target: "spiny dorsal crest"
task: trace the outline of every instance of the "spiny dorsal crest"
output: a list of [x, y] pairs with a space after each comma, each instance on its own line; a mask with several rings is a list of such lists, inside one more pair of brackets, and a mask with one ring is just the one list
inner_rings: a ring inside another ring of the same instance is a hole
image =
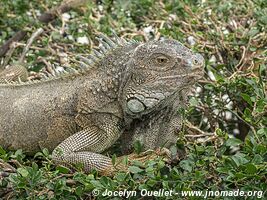
[[105, 35], [101, 33], [100, 33], [96, 39], [99, 41], [99, 45], [98, 50], [94, 48], [92, 49], [92, 53], [86, 57], [79, 55], [76, 57], [80, 60], [78, 61], [81, 65], [81, 67], [84, 71], [85, 68], [85, 70], [89, 68], [90, 69], [96, 67], [102, 67], [97, 65], [98, 61], [99, 61], [105, 58], [108, 54], [112, 52], [112, 50], [128, 45], [135, 43], [139, 43], [137, 41], [133, 40], [128, 40], [128, 41], [122, 38], [118, 37], [116, 33], [114, 31], [113, 34], [113, 38], [108, 37]]
[[98, 62], [107, 57], [112, 51], [116, 49], [124, 46], [138, 43], [137, 41], [133, 40], [126, 40], [123, 38], [118, 37], [118, 36], [113, 30], [113, 37], [109, 37], [101, 33], [100, 33], [96, 39], [100, 42], [99, 43], [98, 49], [94, 48], [92, 49], [92, 53], [88, 55], [85, 56], [79, 55], [76, 56], [77, 59], [72, 59], [73, 63], [78, 63], [78, 69], [75, 69], [71, 67], [66, 70], [58, 71], [54, 69], [54, 73], [50, 74], [47, 74], [43, 75], [41, 80], [28, 80], [27, 82], [23, 82], [19, 79], [16, 81], [11, 81], [5, 80], [0, 82], [0, 85], [25, 85], [54, 80], [70, 76], [82, 74], [92, 69], [101, 67], [101, 65], [98, 65]]

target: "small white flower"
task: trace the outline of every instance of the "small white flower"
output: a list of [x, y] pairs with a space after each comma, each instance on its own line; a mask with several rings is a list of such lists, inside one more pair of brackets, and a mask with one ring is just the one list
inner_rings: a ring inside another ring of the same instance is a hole
[[224, 35], [228, 35], [229, 33], [229, 31], [227, 29], [223, 31], [223, 33]]
[[169, 20], [173, 21], [177, 20], [177, 15], [173, 14], [170, 14], [169, 16]]
[[37, 16], [40, 16], [41, 15], [41, 11], [39, 10], [35, 10]]
[[189, 36], [187, 39], [188, 43], [192, 46], [194, 46], [196, 43], [195, 38], [193, 36]]
[[229, 30], [224, 27], [222, 27], [223, 34], [225, 35], [229, 34]]
[[219, 114], [219, 109], [214, 109], [213, 112], [216, 116], [217, 115]]
[[[208, 20], [204, 18], [203, 23], [209, 25], [213, 24]], [[214, 30], [213, 29], [213, 31], [214, 31]]]
[[239, 128], [238, 130], [237, 128], [233, 130], [234, 135], [236, 135], [240, 134]]
[[77, 43], [84, 44], [89, 44], [89, 39], [85, 36], [81, 37], [78, 37], [77, 39]]
[[63, 13], [62, 15], [62, 19], [65, 21], [69, 21], [69, 20], [71, 17], [69, 13]]
[[212, 13], [212, 9], [208, 9], [207, 12], [208, 15], [210, 16]]
[[103, 12], [103, 6], [102, 5], [98, 5], [98, 8], [100, 12]]
[[215, 56], [213, 54], [209, 60], [210, 63], [212, 64], [216, 63], [217, 60]]
[[68, 35], [67, 37], [68, 39], [73, 41], [74, 39], [72, 35]]
[[202, 92], [202, 88], [200, 87], [196, 87], [196, 93], [198, 93], [198, 94]]
[[64, 70], [64, 68], [60, 66], [57, 66], [55, 69], [56, 72], [63, 72]]
[[151, 26], [147, 26], [149, 27], [146, 27], [142, 30], [147, 34], [154, 31], [153, 27]]
[[228, 111], [226, 111], [225, 114], [225, 119], [227, 120], [231, 120], [232, 118], [232, 113]]
[[222, 100], [223, 100], [225, 101], [229, 99], [229, 95], [227, 94], [225, 94], [222, 96]]

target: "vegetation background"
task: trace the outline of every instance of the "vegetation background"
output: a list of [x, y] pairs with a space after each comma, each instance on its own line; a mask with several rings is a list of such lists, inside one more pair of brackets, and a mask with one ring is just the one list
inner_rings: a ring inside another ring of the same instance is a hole
[[[266, 197], [267, 183], [267, 122], [266, 71], [267, 49], [267, 0], [131, 0], [102, 0], [88, 1], [84, 4], [69, 10], [48, 23], [41, 23], [39, 19], [41, 14], [61, 4], [70, 6], [80, 1], [40, 0], [0, 0], [0, 41], [2, 45], [18, 31], [22, 31], [26, 34], [21, 40], [12, 44], [10, 50], [1, 57], [1, 68], [23, 60], [29, 71], [32, 79], [38, 79], [43, 74], [52, 73], [63, 68], [75, 67], [72, 61], [77, 53], [89, 54], [92, 48], [98, 44], [94, 37], [100, 32], [111, 35], [111, 29], [115, 30], [119, 36], [132, 39], [143, 41], [164, 37], [177, 39], [187, 46], [200, 53], [205, 57], [205, 78], [196, 85], [195, 90], [189, 98], [189, 104], [187, 109], [178, 111], [186, 118], [184, 127], [177, 142], [177, 149], [172, 149], [173, 155], [179, 149], [185, 151], [186, 155], [176, 162], [171, 164], [166, 163], [160, 157], [156, 160], [148, 161], [145, 166], [137, 162], [129, 168], [129, 173], [119, 172], [113, 177], [101, 177], [95, 172], [88, 175], [79, 170], [74, 172], [62, 167], [56, 167], [52, 164], [49, 152], [45, 149], [32, 157], [25, 156], [21, 150], [13, 152], [0, 148], [0, 157], [6, 164], [1, 164], [0, 189], [1, 199], [109, 199], [103, 196], [94, 197], [91, 192], [95, 189], [100, 191], [133, 190], [138, 191], [145, 189], [153, 191], [161, 189], [181, 191], [232, 190], [255, 191], [263, 191], [262, 198]], [[44, 31], [41, 36], [36, 39], [28, 50], [26, 55], [21, 59], [22, 52], [27, 41], [36, 30], [42, 27]], [[157, 199], [185, 199], [180, 194], [170, 197], [153, 197]], [[137, 199], [142, 198], [139, 193], [130, 199]], [[187, 197], [187, 199], [200, 199], [200, 197]], [[8, 177], [4, 171], [13, 172]], [[257, 199], [256, 195], [246, 199]]]

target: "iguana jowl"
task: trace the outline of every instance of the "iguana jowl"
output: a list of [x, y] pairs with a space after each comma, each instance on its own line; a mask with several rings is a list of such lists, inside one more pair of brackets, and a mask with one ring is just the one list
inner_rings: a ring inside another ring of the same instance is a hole
[[203, 75], [203, 66], [204, 60], [202, 56], [194, 53], [175, 40], [168, 39], [161, 41], [152, 41], [145, 43], [140, 43], [133, 41], [126, 41], [117, 37], [111, 39], [105, 36], [101, 36], [101, 44], [98, 51], [94, 49], [94, 53], [87, 58], [81, 57], [86, 67], [82, 70], [35, 82], [8, 83], [4, 80], [8, 73], [2, 72], [0, 79], [0, 132], [0, 145], [5, 148], [16, 149], [22, 149], [27, 152], [32, 153], [36, 152], [42, 148], [54, 149], [52, 155], [54, 162], [61, 164], [71, 164], [82, 163], [86, 172], [94, 168], [104, 173], [112, 166], [111, 159], [100, 154], [122, 136], [123, 146], [131, 145], [135, 139], [139, 139], [146, 149], [152, 149], [164, 144], [168, 146], [175, 142], [177, 138], [176, 133], [180, 126], [181, 119], [177, 112], [178, 107], [183, 106], [186, 90], [191, 86]]

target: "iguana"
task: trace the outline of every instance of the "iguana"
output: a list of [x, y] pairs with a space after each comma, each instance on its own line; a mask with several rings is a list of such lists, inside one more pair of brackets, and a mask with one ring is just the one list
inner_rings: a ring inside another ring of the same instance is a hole
[[72, 72], [61, 74], [46, 80], [22, 82], [11, 82], [5, 78], [13, 75], [18, 78], [25, 77], [23, 70], [7, 71], [0, 72], [0, 145], [9, 149], [21, 149], [29, 153], [34, 153], [43, 148], [53, 149], [52, 158], [57, 164], [73, 164], [82, 163], [86, 172], [95, 169], [103, 173], [110, 171], [113, 165], [110, 158], [101, 154], [121, 137], [122, 146], [131, 146], [134, 140], [139, 139], [145, 149], [154, 149], [163, 145], [168, 147], [177, 141], [177, 132], [181, 124], [181, 118], [177, 112], [178, 108], [184, 105], [186, 92], [197, 80], [203, 76], [203, 69], [204, 59], [200, 54], [194, 53], [177, 41], [172, 39], [167, 39], [160, 41], [150, 41], [146, 43], [141, 43], [131, 40], [127, 41], [116, 36], [110, 38], [104, 35], [100, 35], [100, 47], [87, 57], [79, 57], [83, 64], [81, 68]]

